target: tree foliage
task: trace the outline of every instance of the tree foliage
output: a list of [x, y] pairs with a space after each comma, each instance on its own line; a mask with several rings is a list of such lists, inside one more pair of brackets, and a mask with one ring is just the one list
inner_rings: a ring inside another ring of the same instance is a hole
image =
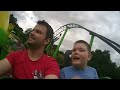
[[12, 23], [14, 26], [13, 33], [17, 36], [19, 37], [23, 44], [24, 43], [27, 41], [27, 36], [23, 33], [23, 29], [17, 24], [17, 17], [16, 19], [12, 13], [10, 16], [9, 24], [10, 23]]
[[92, 67], [96, 68], [96, 69], [98, 73], [99, 77], [109, 77], [113, 79], [117, 79], [120, 78], [120, 66], [119, 69], [114, 61], [113, 63], [110, 57], [110, 51], [106, 50], [103, 51], [99, 50], [94, 50], [96, 51], [92, 51], [92, 58], [89, 62], [88, 65], [92, 66]]

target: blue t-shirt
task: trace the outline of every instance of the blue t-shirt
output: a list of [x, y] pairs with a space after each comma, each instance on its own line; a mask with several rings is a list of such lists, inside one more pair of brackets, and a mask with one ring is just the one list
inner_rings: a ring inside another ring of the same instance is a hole
[[74, 67], [75, 66], [70, 66], [66, 67], [62, 69], [61, 68], [60, 75], [60, 79], [70, 79], [76, 76], [77, 76], [83, 79], [98, 79], [98, 75], [96, 69], [92, 67], [88, 66], [82, 70]]

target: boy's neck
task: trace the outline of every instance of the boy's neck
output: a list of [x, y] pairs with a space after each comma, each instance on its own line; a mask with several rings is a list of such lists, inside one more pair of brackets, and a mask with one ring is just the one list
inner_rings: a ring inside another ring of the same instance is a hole
[[73, 66], [77, 69], [84, 70], [87, 66], [88, 65], [79, 67]]

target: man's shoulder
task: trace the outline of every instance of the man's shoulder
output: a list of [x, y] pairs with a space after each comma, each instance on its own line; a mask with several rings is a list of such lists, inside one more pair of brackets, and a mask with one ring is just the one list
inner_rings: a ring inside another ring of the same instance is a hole
[[26, 52], [28, 50], [19, 50], [11, 52], [12, 53], [17, 53]]
[[49, 56], [45, 54], [43, 55], [45, 56], [43, 56], [45, 60], [50, 61], [56, 61], [56, 59], [51, 56]]
[[20, 55], [20, 56], [24, 54], [26, 51], [27, 50], [16, 50], [18, 51], [13, 51], [8, 54], [9, 55]]
[[21, 54], [23, 54], [28, 50], [18, 50], [12, 53], [23, 55]]

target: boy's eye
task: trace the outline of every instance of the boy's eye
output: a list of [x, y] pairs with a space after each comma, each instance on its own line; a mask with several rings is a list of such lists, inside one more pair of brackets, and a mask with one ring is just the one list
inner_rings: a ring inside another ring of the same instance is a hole
[[76, 51], [74, 48], [73, 51]]

